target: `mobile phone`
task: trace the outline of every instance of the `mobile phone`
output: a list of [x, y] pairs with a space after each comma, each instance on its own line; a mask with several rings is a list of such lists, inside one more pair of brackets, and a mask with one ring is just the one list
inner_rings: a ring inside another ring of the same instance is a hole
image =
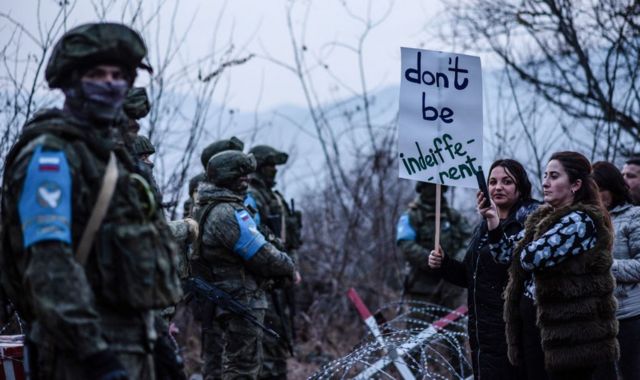
[[480, 166], [476, 172], [476, 176], [479, 188], [482, 193], [483, 193], [485, 200], [482, 206], [484, 208], [488, 207], [491, 205], [490, 200], [490, 198], [486, 181], [483, 171], [481, 167]]

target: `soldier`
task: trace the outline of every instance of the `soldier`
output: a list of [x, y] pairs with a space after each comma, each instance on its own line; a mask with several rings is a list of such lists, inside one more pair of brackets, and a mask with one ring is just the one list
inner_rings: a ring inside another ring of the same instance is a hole
[[[415, 191], [419, 194], [414, 201], [409, 204], [409, 209], [400, 217], [397, 227], [397, 244], [404, 256], [409, 268], [404, 285], [404, 293], [408, 300], [432, 303], [452, 309], [457, 308], [463, 301], [463, 291], [458, 287], [446, 283], [432, 272], [428, 266], [428, 258], [430, 251], [434, 249], [436, 185], [422, 182], [417, 182]], [[440, 244], [445, 252], [451, 252], [452, 257], [461, 254], [469, 234], [464, 221], [460, 214], [454, 210], [449, 208], [444, 195], [447, 189], [444, 185], [441, 203], [441, 227]]]
[[[261, 145], [253, 147], [250, 151], [256, 158], [257, 164], [257, 171], [250, 176], [250, 184], [249, 195], [244, 203], [258, 210], [256, 221], [273, 233], [280, 241], [284, 249], [296, 263], [296, 251], [301, 245], [300, 231], [301, 227], [301, 214], [291, 209], [281, 193], [274, 189], [276, 182], [277, 166], [285, 164], [288, 159], [288, 155], [269, 146]], [[294, 331], [293, 320], [295, 307], [292, 286], [285, 289], [272, 289], [268, 297], [269, 305], [265, 319], [267, 326], [273, 329], [281, 335], [287, 337], [289, 345], [288, 349], [270, 337], [265, 338], [263, 346], [265, 358], [260, 379], [286, 379], [287, 373], [287, 358], [292, 350]], [[296, 271], [295, 284], [299, 283], [301, 279], [298, 271]]]
[[[267, 241], [259, 231], [249, 212], [242, 203], [248, 187], [248, 174], [254, 171], [256, 165], [254, 157], [238, 151], [224, 151], [213, 156], [209, 161], [207, 169], [207, 182], [202, 183], [198, 190], [198, 202], [200, 209], [199, 221], [201, 234], [192, 263], [193, 275], [209, 282], [230, 294], [238, 301], [250, 308], [255, 318], [262, 323], [267, 305], [265, 293], [262, 287], [263, 279], [282, 278], [290, 281], [294, 274], [294, 267], [290, 258]], [[241, 317], [216, 307], [215, 317], [222, 326], [224, 337], [223, 371], [222, 378], [227, 379], [245, 378], [256, 379], [262, 365], [262, 330]]]
[[[430, 252], [435, 247], [435, 217], [436, 185], [422, 182], [418, 182], [415, 187], [418, 195], [414, 201], [409, 204], [409, 208], [400, 218], [397, 225], [397, 243], [407, 262], [408, 271], [404, 283], [403, 297], [410, 301], [419, 304], [410, 305], [418, 308], [427, 306], [420, 303], [429, 303], [452, 309], [459, 307], [464, 301], [465, 291], [457, 286], [447, 283], [428, 266], [428, 259]], [[452, 257], [458, 257], [463, 253], [469, 234], [469, 229], [461, 215], [454, 210], [449, 208], [444, 194], [447, 190], [447, 186], [442, 186], [441, 209], [440, 226], [441, 224], [440, 245], [445, 252], [451, 252]], [[411, 322], [407, 323], [408, 328], [416, 330], [424, 330], [432, 320], [428, 320], [424, 323], [418, 322], [428, 316], [424, 313], [417, 312], [409, 314]], [[459, 358], [456, 352], [449, 352], [449, 361], [453, 369], [459, 369]], [[416, 362], [420, 362], [420, 352], [414, 352], [413, 357]], [[460, 336], [457, 344], [461, 347], [465, 344]]]
[[[202, 324], [202, 342], [203, 370], [203, 376], [204, 380], [222, 379], [222, 364], [224, 339], [222, 326], [214, 316], [216, 310], [215, 306], [210, 302], [205, 302], [199, 306], [199, 318]], [[224, 139], [216, 141], [208, 145], [201, 153], [201, 161], [206, 172], [208, 161], [216, 154], [225, 151], [242, 151], [244, 147], [244, 143], [239, 139], [234, 136], [229, 139]], [[195, 177], [194, 184], [190, 183], [190, 193], [193, 188], [193, 194], [194, 204], [197, 204], [197, 187], [202, 181], [206, 180], [206, 173]], [[197, 206], [193, 213], [197, 215]]]
[[120, 23], [93, 23], [79, 26], [68, 31], [55, 45], [44, 75], [51, 88], [63, 90], [65, 97], [64, 109], [40, 112], [25, 127], [20, 138], [7, 157], [2, 190], [2, 249], [0, 255], [3, 287], [29, 325], [28, 341], [31, 369], [35, 378], [58, 379], [154, 379], [152, 352], [155, 339], [153, 310], [169, 306], [178, 301], [181, 295], [174, 244], [168, 227], [145, 179], [138, 174], [134, 160], [118, 142], [121, 137], [117, 126], [123, 121], [122, 103], [148, 50], [139, 34]]
[[156, 201], [160, 204], [162, 203], [162, 195], [155, 179], [153, 172], [154, 165], [150, 158], [156, 152], [155, 148], [151, 142], [146, 136], [136, 135], [130, 144], [130, 152], [136, 160], [139, 172], [143, 173], [144, 177], [150, 185], [156, 197]]
[[[184, 372], [184, 364], [175, 340], [170, 335], [170, 323], [176, 312], [177, 307], [183, 303], [179, 303], [158, 312], [155, 321], [158, 338], [154, 352], [156, 375], [158, 379], [167, 380], [177, 380], [186, 379]], [[186, 218], [182, 220], [167, 221], [172, 235], [180, 248], [177, 255], [178, 261], [178, 272], [181, 280], [187, 279], [189, 273], [188, 264], [189, 244], [196, 239], [198, 232], [198, 226], [194, 219]], [[153, 171], [154, 165], [150, 158], [155, 152], [155, 148], [146, 136], [136, 135], [131, 143], [129, 148], [136, 162], [141, 173], [144, 173], [144, 178], [149, 182], [158, 202], [162, 202], [162, 196], [156, 183]], [[129, 91], [129, 97], [133, 91]], [[143, 97], [146, 98], [146, 91]]]

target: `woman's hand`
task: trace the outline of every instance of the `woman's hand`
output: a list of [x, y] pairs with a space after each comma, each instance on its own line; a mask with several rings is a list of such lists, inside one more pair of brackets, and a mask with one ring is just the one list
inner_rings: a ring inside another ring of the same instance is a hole
[[428, 264], [431, 269], [439, 269], [442, 265], [444, 254], [441, 247], [438, 247], [438, 250], [432, 250], [430, 253], [428, 260]]
[[489, 206], [485, 208], [485, 198], [483, 192], [478, 190], [477, 195], [477, 210], [480, 215], [487, 221], [488, 230], [493, 230], [498, 227], [500, 221], [498, 216], [497, 209], [493, 201], [489, 199]]

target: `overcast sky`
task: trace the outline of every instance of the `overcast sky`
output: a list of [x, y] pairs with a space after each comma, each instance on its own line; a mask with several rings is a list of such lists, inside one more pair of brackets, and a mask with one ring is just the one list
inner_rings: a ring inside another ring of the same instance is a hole
[[[231, 1], [207, 0], [164, 0], [144, 0], [142, 8], [143, 18], [148, 18], [154, 10], [160, 8], [158, 29], [146, 30], [157, 37], [147, 42], [153, 55], [165, 50], [170, 40], [174, 42], [184, 37], [184, 42], [173, 65], [173, 69], [201, 58], [211, 51], [214, 41], [216, 54], [227, 48], [229, 41], [233, 41], [236, 57], [252, 53], [258, 56], [246, 64], [232, 69], [226, 73], [223, 90], [217, 92], [217, 100], [225, 99], [227, 106], [244, 111], [265, 111], [284, 104], [305, 105], [299, 83], [291, 72], [274, 63], [270, 58], [289, 64], [293, 63], [291, 40], [287, 26], [287, 6], [293, 3], [285, 0], [235, 0]], [[315, 85], [321, 99], [348, 97], [348, 92], [335, 86], [338, 81], [349, 87], [358, 88], [360, 82], [357, 57], [350, 49], [331, 45], [335, 42], [355, 46], [365, 26], [356, 17], [366, 18], [368, 11], [373, 20], [379, 20], [390, 6], [390, 11], [384, 21], [371, 31], [364, 46], [367, 85], [373, 90], [400, 83], [400, 47], [405, 46], [448, 51], [447, 46], [427, 32], [442, 24], [442, 3], [438, 0], [419, 0], [390, 2], [383, 0], [366, 1], [358, 0], [347, 1], [348, 12], [342, 1], [334, 0], [294, 1], [293, 22], [299, 39], [304, 28], [309, 58], [322, 57], [335, 77], [318, 76]], [[42, 0], [39, 15], [37, 1], [12, 1], [1, 8], [36, 35], [38, 19], [49, 25], [60, 8], [59, 1]], [[68, 28], [81, 23], [97, 20], [103, 6], [111, 4], [112, 11], [106, 15], [106, 20], [122, 20], [123, 6], [127, 2], [103, 0], [83, 0], [75, 3], [70, 0]], [[1, 33], [0, 40], [5, 41], [12, 26], [5, 20], [0, 20]], [[149, 79], [141, 77], [139, 85]]]

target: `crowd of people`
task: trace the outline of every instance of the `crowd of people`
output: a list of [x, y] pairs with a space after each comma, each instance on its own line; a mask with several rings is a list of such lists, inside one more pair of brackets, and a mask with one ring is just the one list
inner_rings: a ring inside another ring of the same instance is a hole
[[[522, 164], [512, 159], [497, 160], [490, 166], [488, 184], [490, 200], [486, 200], [482, 192], [477, 193], [477, 211], [483, 219], [475, 229], [463, 255], [444, 239], [437, 250], [433, 239], [434, 207], [431, 201], [430, 218], [418, 219], [414, 217], [416, 206], [425, 195], [423, 188], [436, 186], [424, 184], [417, 187], [420, 195], [398, 222], [397, 243], [410, 265], [422, 268], [433, 283], [441, 280], [466, 290], [469, 310], [468, 328], [474, 377], [480, 379], [635, 379], [640, 377], [639, 335], [640, 307], [639, 291], [640, 237], [640, 196], [640, 159], [630, 158], [621, 171], [610, 162], [592, 163], [579, 152], [555, 152], [548, 161], [542, 184], [543, 202], [532, 199], [532, 185]], [[450, 212], [443, 195], [443, 237], [450, 228]], [[428, 266], [414, 260], [417, 251], [428, 257]], [[439, 302], [437, 294], [427, 301]], [[421, 248], [408, 249], [416, 244]]]
[[[122, 23], [93, 23], [71, 29], [56, 43], [44, 73], [49, 86], [65, 93], [64, 108], [38, 111], [26, 125], [7, 157], [3, 175], [0, 268], [2, 293], [25, 326], [27, 367], [30, 379], [186, 379], [186, 373], [169, 324], [177, 312], [189, 310], [202, 329], [203, 379], [287, 379], [287, 359], [293, 349], [293, 289], [301, 281], [296, 254], [301, 245], [301, 213], [275, 189], [278, 166], [287, 164], [288, 154], [262, 144], [243, 152], [245, 143], [235, 137], [212, 142], [201, 153], [202, 172], [191, 179], [183, 219], [168, 221], [164, 215], [161, 191], [153, 176], [154, 145], [140, 133], [139, 119], [147, 115], [151, 106], [144, 88], [132, 87], [139, 69], [152, 70], [144, 61], [148, 50], [139, 34]], [[397, 223], [397, 243], [409, 266], [404, 292], [408, 300], [454, 308], [466, 301], [469, 308], [468, 333], [475, 379], [640, 379], [640, 206], [640, 158], [629, 159], [621, 171], [609, 162], [590, 163], [581, 153], [567, 151], [554, 153], [548, 161], [543, 179], [541, 203], [532, 197], [532, 185], [522, 164], [512, 159], [495, 160], [488, 172], [489, 200], [479, 191], [476, 199], [481, 221], [472, 232], [464, 219], [442, 196], [440, 245], [435, 249], [436, 185], [419, 182], [415, 188], [418, 195]]]
[[202, 328], [203, 379], [286, 379], [287, 359], [292, 351], [293, 287], [302, 280], [296, 266], [296, 250], [300, 247], [301, 214], [275, 188], [277, 167], [286, 163], [289, 155], [267, 145], [254, 146], [245, 154], [243, 142], [235, 137], [210, 143], [201, 153], [203, 172], [191, 179], [183, 220], [166, 221], [162, 195], [153, 175], [155, 146], [141, 134], [138, 120], [148, 115], [151, 106], [145, 88], [132, 87], [139, 68], [151, 70], [144, 62], [148, 50], [138, 32], [117, 22], [80, 25], [66, 32], [54, 47], [44, 75], [51, 89], [61, 89], [65, 96], [63, 109], [41, 109], [29, 120], [6, 158], [2, 192], [2, 249], [0, 253], [0, 268], [3, 297], [26, 330], [25, 365], [28, 379], [187, 379], [172, 321], [177, 312], [192, 315]]

